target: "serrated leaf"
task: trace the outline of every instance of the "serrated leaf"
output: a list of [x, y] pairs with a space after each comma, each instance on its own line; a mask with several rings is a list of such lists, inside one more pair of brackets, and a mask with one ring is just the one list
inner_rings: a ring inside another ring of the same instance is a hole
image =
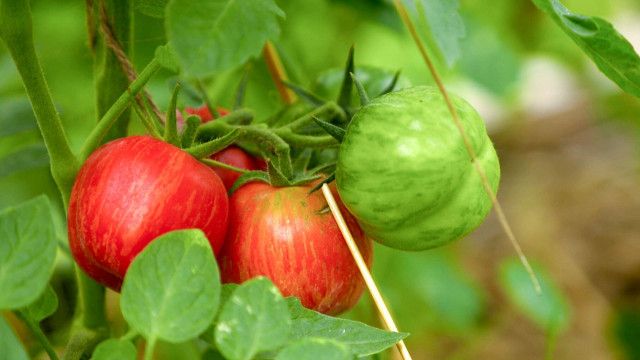
[[509, 298], [519, 310], [533, 321], [544, 330], [553, 333], [564, 330], [568, 325], [570, 319], [569, 308], [567, 301], [562, 293], [544, 270], [538, 264], [533, 267], [540, 282], [542, 293], [538, 294], [535, 290], [528, 274], [518, 258], [509, 258], [502, 263], [500, 267], [500, 283], [503, 289]]
[[215, 340], [218, 350], [227, 358], [233, 360], [247, 360], [252, 358], [259, 352], [274, 350], [278, 348], [286, 342], [289, 334], [291, 322], [287, 304], [275, 286], [267, 278], [259, 277], [246, 282], [235, 290], [223, 308], [215, 329]]
[[592, 59], [601, 72], [614, 82], [623, 90], [640, 98], [640, 58], [630, 43], [606, 20], [596, 17], [590, 17], [572, 13], [558, 0], [533, 0], [534, 4], [552, 18], [557, 25]]
[[156, 18], [163, 18], [165, 10], [167, 4], [167, 0], [135, 0], [135, 9], [148, 16]]
[[137, 357], [137, 351], [134, 345], [130, 341], [115, 339], [109, 339], [104, 341], [97, 346], [92, 355], [91, 360], [135, 360]]
[[202, 76], [229, 69], [242, 64], [250, 58], [259, 55], [266, 41], [275, 39], [280, 33], [278, 18], [285, 15], [273, 0], [171, 0], [167, 8], [165, 26], [167, 35], [180, 63], [187, 72], [195, 76]]
[[170, 232], [155, 239], [134, 259], [125, 276], [120, 300], [122, 312], [129, 325], [148, 339], [160, 339], [173, 343], [185, 341], [198, 336], [211, 324], [217, 310], [220, 293], [220, 278], [213, 252], [207, 239], [202, 231], [193, 229]]
[[14, 333], [9, 325], [6, 321], [3, 316], [0, 316], [0, 349], [3, 351], [0, 351], [0, 360], [28, 360], [29, 358], [21, 343]]
[[332, 317], [304, 308], [297, 298], [286, 298], [292, 318], [291, 333], [291, 340], [313, 337], [331, 339], [346, 344], [350, 348], [352, 352], [358, 356], [364, 356], [378, 353], [392, 346], [400, 340], [409, 335], [405, 333], [394, 333], [375, 328], [362, 323], [350, 320]]
[[346, 344], [331, 339], [315, 338], [306, 338], [295, 342], [287, 346], [277, 355], [276, 360], [345, 360], [354, 359], [354, 355]]
[[155, 53], [155, 57], [158, 62], [165, 68], [175, 73], [179, 73], [180, 69], [178, 62], [172, 48], [167, 45], [163, 45], [156, 48]]
[[58, 306], [58, 299], [56, 294], [52, 287], [49, 285], [38, 299], [34, 302], [22, 310], [23, 315], [36, 323], [38, 323], [50, 316], [55, 312]]
[[6, 155], [0, 159], [0, 177], [8, 176], [18, 172], [37, 168], [46, 167], [49, 165], [49, 158], [47, 150], [43, 143], [37, 143], [29, 145], [20, 148], [16, 151]]
[[52, 210], [46, 197], [41, 195], [16, 207], [6, 209], [0, 213], [0, 283], [0, 309], [16, 309], [24, 307], [32, 303], [42, 294], [52, 273], [56, 252], [56, 241], [53, 220], [51, 216]]
[[433, 42], [431, 47], [435, 46], [446, 63], [450, 67], [461, 57], [460, 42], [466, 33], [464, 23], [458, 11], [458, 0], [403, 0], [403, 1], [417, 25], [418, 30], [423, 38], [428, 42]]

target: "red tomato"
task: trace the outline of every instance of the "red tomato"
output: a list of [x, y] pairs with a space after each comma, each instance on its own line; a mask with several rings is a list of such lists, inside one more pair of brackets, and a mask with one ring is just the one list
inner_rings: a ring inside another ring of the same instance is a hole
[[[328, 314], [338, 314], [353, 307], [361, 295], [364, 284], [362, 278], [336, 223], [330, 212], [318, 212], [327, 205], [321, 191], [307, 194], [313, 185], [276, 188], [264, 183], [252, 182], [240, 187], [230, 199], [229, 230], [220, 258], [222, 282], [240, 283], [260, 275], [269, 277], [285, 296], [297, 296], [304, 306]], [[365, 236], [353, 218], [343, 207], [343, 212], [365, 260], [370, 264], [372, 253], [372, 244]]]
[[113, 141], [97, 149], [87, 160], [80, 170], [72, 190], [68, 213], [69, 244], [75, 260], [86, 273], [97, 281], [118, 291], [126, 271], [134, 257], [150, 242], [159, 235], [178, 229], [197, 228], [202, 230], [208, 238], [215, 253], [219, 252], [225, 238], [228, 216], [228, 199], [222, 181], [212, 170], [178, 148], [149, 136], [133, 136]]
[[[238, 168], [249, 170], [254, 170], [259, 169], [255, 159], [250, 155], [240, 148], [232, 145], [213, 155], [210, 157], [213, 159]], [[215, 167], [214, 170], [222, 180], [226, 188], [230, 189], [241, 174], [235, 171]]]
[[[191, 115], [197, 115], [201, 118], [202, 124], [213, 120], [213, 116], [206, 105], [201, 106], [196, 108], [189, 107], [185, 108], [186, 112]], [[220, 117], [227, 115], [230, 111], [221, 107], [217, 107], [216, 110]]]

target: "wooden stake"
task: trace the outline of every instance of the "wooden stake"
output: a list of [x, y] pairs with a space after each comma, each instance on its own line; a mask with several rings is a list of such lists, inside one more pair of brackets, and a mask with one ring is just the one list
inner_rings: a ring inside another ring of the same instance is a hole
[[264, 58], [270, 74], [281, 97], [285, 104], [289, 105], [294, 103], [296, 100], [296, 96], [289, 88], [284, 85], [283, 81], [288, 81], [288, 78], [276, 49], [271, 42], [267, 41], [264, 47], [263, 52]]
[[[385, 326], [389, 330], [395, 332], [399, 332], [397, 327], [366, 264], [341, 213], [339, 208], [327, 184], [323, 184], [322, 191], [326, 199], [330, 209], [338, 225], [352, 255], [379, 312]], [[412, 360], [404, 341], [400, 340], [396, 345], [397, 348], [404, 360]]]

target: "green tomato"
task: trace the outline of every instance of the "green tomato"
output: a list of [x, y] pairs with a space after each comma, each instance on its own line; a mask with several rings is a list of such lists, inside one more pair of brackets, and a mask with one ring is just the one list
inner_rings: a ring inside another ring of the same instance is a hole
[[[422, 250], [437, 247], [461, 238], [479, 226], [490, 210], [491, 202], [471, 161], [461, 136], [437, 88], [421, 86], [390, 93], [373, 100], [354, 115], [339, 150], [336, 174], [338, 192], [345, 205], [358, 220], [366, 234], [374, 240], [390, 247], [406, 250]], [[462, 98], [451, 96], [462, 124], [493, 190], [497, 190], [500, 174], [499, 162], [482, 120], [476, 111]]]

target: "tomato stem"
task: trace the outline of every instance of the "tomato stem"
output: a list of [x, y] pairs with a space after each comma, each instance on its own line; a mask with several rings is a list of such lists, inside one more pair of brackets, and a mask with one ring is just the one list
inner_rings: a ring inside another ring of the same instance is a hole
[[185, 123], [186, 125], [181, 137], [181, 144], [182, 148], [187, 148], [191, 147], [196, 137], [198, 129], [201, 123], [200, 117], [196, 115], [191, 115], [187, 117]]
[[34, 47], [31, 15], [28, 0], [0, 0], [0, 37], [4, 40], [20, 74], [33, 109], [39, 128], [44, 140], [50, 159], [51, 172], [61, 194], [66, 208], [74, 180], [79, 167], [79, 161], [72, 152], [58, 113], [55, 107]]
[[145, 85], [151, 78], [161, 67], [160, 63], [154, 58], [140, 73], [136, 80], [132, 82], [128, 88], [109, 109], [100, 120], [97, 125], [92, 131], [88, 137], [81, 151], [81, 161], [83, 161], [99, 146], [111, 127], [117, 120], [120, 115], [130, 104], [137, 94], [142, 90]]
[[271, 42], [267, 41], [263, 50], [263, 54], [267, 67], [277, 89], [284, 103], [288, 105], [295, 103], [296, 97], [283, 83], [288, 80], [287, 75], [276, 49]]
[[39, 324], [31, 319], [27, 316], [21, 311], [15, 311], [15, 313], [29, 329], [33, 335], [34, 335], [45, 351], [49, 356], [51, 360], [58, 360], [58, 357], [52, 345], [42, 330]]
[[168, 109], [165, 123], [164, 134], [164, 140], [169, 143], [175, 146], [180, 146], [180, 140], [178, 135], [177, 124], [177, 117], [176, 113], [177, 103], [177, 99], [181, 88], [180, 83], [176, 83], [176, 85], [173, 91]]

